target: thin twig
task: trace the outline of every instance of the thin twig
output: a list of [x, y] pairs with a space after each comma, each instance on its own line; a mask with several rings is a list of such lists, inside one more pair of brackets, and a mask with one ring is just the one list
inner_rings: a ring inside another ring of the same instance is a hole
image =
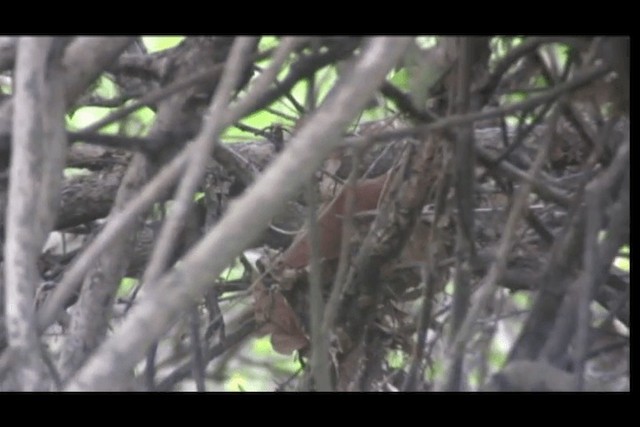
[[[232, 333], [227, 335], [224, 341], [209, 348], [207, 352], [206, 359], [207, 364], [217, 357], [220, 356], [233, 347], [237, 345], [255, 331], [256, 325], [254, 319], [246, 322], [237, 330]], [[158, 383], [156, 389], [159, 391], [169, 391], [174, 384], [187, 377], [191, 372], [191, 362], [187, 361], [175, 369]]]
[[[307, 183], [305, 191], [307, 206], [308, 235], [311, 255], [310, 262], [309, 285], [310, 322], [311, 330], [311, 371], [317, 391], [332, 391], [329, 364], [329, 342], [328, 337], [322, 330], [322, 318], [325, 307], [322, 291], [322, 264], [321, 255], [322, 251], [321, 240], [327, 236], [321, 236], [317, 218], [318, 203], [318, 192], [313, 175]], [[315, 110], [316, 99], [315, 88], [315, 79], [313, 75], [307, 80], [307, 95], [306, 104], [309, 111]]]
[[191, 354], [192, 374], [196, 384], [196, 390], [200, 392], [206, 391], [205, 380], [205, 364], [203, 358], [203, 351], [200, 336], [200, 319], [198, 305], [194, 305], [191, 309], [189, 315], [189, 330]]
[[339, 259], [337, 270], [333, 283], [331, 292], [325, 308], [323, 319], [322, 332], [328, 340], [330, 335], [338, 313], [341, 298], [346, 288], [347, 282], [347, 275], [349, 268], [349, 257], [351, 237], [353, 235], [355, 228], [353, 221], [353, 217], [355, 209], [355, 191], [356, 183], [361, 157], [361, 150], [354, 150], [352, 157], [352, 168], [345, 184], [344, 190], [346, 192], [345, 201], [345, 213], [342, 219], [341, 240]]
[[143, 283], [156, 281], [168, 266], [169, 259], [173, 250], [175, 241], [183, 227], [184, 220], [192, 205], [192, 199], [198, 184], [204, 175], [209, 156], [216, 141], [223, 130], [229, 123], [224, 122], [224, 112], [243, 73], [248, 54], [254, 45], [254, 38], [237, 37], [234, 42], [226, 65], [201, 131], [190, 148], [188, 166], [179, 184], [172, 207], [163, 224], [158, 237], [147, 268], [143, 276]]
[[[149, 94], [143, 97], [139, 100], [114, 112], [82, 129], [81, 132], [93, 133], [108, 125], [117, 121], [148, 105], [154, 104], [174, 94], [207, 81], [218, 78], [223, 69], [226, 64], [217, 64], [193, 76], [160, 89]], [[273, 49], [268, 50], [255, 54], [253, 58], [258, 61], [266, 58], [273, 53]]]
[[[467, 312], [471, 292], [470, 273], [470, 268], [474, 254], [474, 221], [473, 202], [475, 178], [475, 164], [473, 130], [471, 123], [458, 129], [456, 143], [454, 147], [455, 159], [455, 179], [454, 184], [457, 204], [456, 260], [454, 279], [454, 289], [450, 336], [455, 338]], [[470, 109], [471, 68], [473, 65], [468, 37], [459, 38], [459, 50], [456, 95], [456, 112], [464, 114]], [[447, 383], [445, 387], [447, 391], [459, 391], [462, 387], [462, 378], [464, 355], [464, 348], [461, 346], [454, 349], [447, 375]]]
[[135, 221], [138, 215], [148, 210], [164, 193], [179, 175], [186, 163], [188, 152], [184, 151], [177, 156], [141, 190], [140, 195], [130, 202], [125, 209], [112, 217], [105, 227], [74, 261], [52, 293], [45, 302], [38, 315], [38, 327], [41, 332], [57, 319], [58, 315], [64, 304], [76, 291], [87, 271], [92, 267], [98, 256], [131, 222]]
[[[45, 303], [38, 317], [38, 325], [41, 332], [56, 319], [64, 303], [76, 290], [85, 274], [93, 264], [98, 255], [119, 235], [120, 231], [127, 227], [138, 215], [147, 210], [161, 197], [169, 186], [173, 184], [185, 166], [188, 158], [191, 154], [189, 150], [184, 149], [148, 183], [141, 190], [139, 196], [130, 202], [123, 210], [112, 217], [103, 230], [75, 261], [71, 268], [66, 272], [63, 279]], [[111, 122], [105, 119], [90, 126], [82, 131], [94, 131]], [[204, 77], [211, 78], [215, 69], [215, 76], [221, 69], [222, 65], [211, 68], [208, 72], [196, 76], [204, 80]], [[230, 111], [227, 122], [234, 122], [241, 117], [238, 110]], [[201, 81], [194, 78], [182, 84], [181, 89]], [[123, 113], [123, 117], [127, 115]]]
[[[477, 296], [466, 317], [457, 335], [450, 348], [463, 347], [473, 332], [473, 327], [482, 310], [492, 297], [505, 270], [509, 252], [512, 246], [516, 231], [516, 226], [520, 218], [532, 187], [530, 183], [524, 182], [516, 194], [514, 201], [505, 225], [503, 234], [496, 252], [496, 257], [487, 274], [483, 279], [477, 292]], [[533, 178], [539, 172], [546, 158], [553, 140], [553, 136], [549, 135], [540, 148], [528, 174]], [[549, 126], [550, 132], [553, 132], [553, 126]]]
[[373, 143], [389, 141], [422, 135], [434, 130], [439, 130], [487, 119], [496, 118], [523, 110], [534, 108], [580, 88], [605, 75], [609, 72], [609, 67], [605, 64], [596, 66], [576, 74], [572, 80], [558, 85], [541, 94], [531, 97], [524, 101], [506, 106], [468, 114], [452, 115], [430, 123], [362, 137], [349, 137], [344, 140], [343, 146], [363, 145], [368, 146]]
[[155, 391], [156, 389], [155, 379], [156, 375], [156, 359], [157, 355], [158, 341], [152, 343], [145, 356], [145, 366], [144, 377], [146, 389], [148, 391]]
[[496, 65], [493, 72], [488, 76], [486, 80], [481, 86], [481, 92], [485, 93], [487, 97], [490, 97], [498, 86], [500, 81], [512, 65], [525, 56], [535, 52], [541, 45], [550, 43], [565, 42], [570, 42], [576, 40], [565, 37], [551, 37], [546, 36], [542, 37], [533, 37], [526, 40], [517, 46], [511, 49]]
[[193, 297], [202, 294], [210, 282], [207, 277], [218, 275], [268, 224], [270, 220], [288, 199], [296, 194], [302, 184], [339, 143], [340, 134], [360, 110], [408, 46], [409, 38], [379, 38], [368, 41], [350, 72], [344, 76], [319, 108], [299, 130], [286, 147], [256, 183], [234, 202], [218, 224], [192, 249], [182, 258], [179, 266], [168, 273], [160, 280], [158, 290], [141, 301], [67, 386], [69, 390], [118, 388], [141, 357], [151, 342], [165, 332], [178, 314], [192, 303]]
[[450, 182], [448, 170], [449, 166], [448, 161], [444, 160], [436, 187], [434, 217], [431, 223], [424, 261], [421, 266], [422, 295], [423, 300], [417, 323], [417, 338], [413, 358], [408, 371], [406, 379], [402, 386], [402, 391], [415, 391], [418, 385], [418, 378], [424, 378], [424, 365], [423, 361], [427, 343], [428, 333], [432, 326], [432, 319], [438, 315], [433, 316], [433, 300], [437, 288], [443, 279], [439, 271], [446, 266], [437, 264], [436, 256], [442, 248], [442, 231], [438, 225], [445, 211], [446, 199], [450, 186]]

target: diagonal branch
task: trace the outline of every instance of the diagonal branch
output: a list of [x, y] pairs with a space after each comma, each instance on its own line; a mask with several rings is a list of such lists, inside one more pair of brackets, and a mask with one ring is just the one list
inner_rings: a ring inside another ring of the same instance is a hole
[[338, 144], [340, 133], [363, 107], [407, 47], [409, 39], [404, 38], [378, 38], [367, 43], [352, 71], [343, 78], [317, 111], [292, 139], [285, 150], [265, 172], [262, 178], [229, 208], [228, 212], [207, 236], [183, 258], [180, 265], [161, 278], [156, 290], [131, 311], [130, 315], [68, 385], [68, 390], [117, 389], [126, 381], [127, 374], [143, 356], [148, 346], [166, 330], [179, 313], [189, 306], [195, 297], [204, 292], [211, 276], [216, 276], [264, 229], [286, 200], [295, 195], [302, 184]]
[[157, 243], [148, 266], [145, 272], [143, 282], [156, 281], [168, 266], [175, 242], [183, 226], [184, 219], [192, 205], [191, 201], [198, 185], [204, 175], [209, 156], [215, 142], [226, 125], [223, 112], [229, 102], [246, 66], [246, 59], [255, 44], [254, 38], [241, 38], [236, 38], [220, 82], [199, 136], [195, 140], [190, 148], [190, 155], [188, 167], [178, 187], [176, 197], [158, 237]]

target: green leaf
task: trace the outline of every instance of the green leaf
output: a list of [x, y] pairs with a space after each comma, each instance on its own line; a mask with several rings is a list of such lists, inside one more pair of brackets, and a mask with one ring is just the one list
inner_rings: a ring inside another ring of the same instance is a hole
[[151, 109], [147, 107], [143, 107], [133, 113], [124, 120], [125, 125], [124, 130], [127, 135], [134, 136], [146, 136], [148, 133], [155, 117], [155, 112]]
[[409, 91], [410, 80], [409, 73], [406, 68], [403, 67], [390, 78], [391, 82], [400, 89], [404, 91]]
[[630, 262], [629, 258], [625, 257], [616, 257], [614, 261], [614, 265], [624, 271], [629, 272], [630, 272]]
[[469, 382], [470, 386], [474, 389], [478, 388], [480, 384], [480, 379], [479, 370], [475, 369], [470, 373], [469, 378]]
[[233, 266], [227, 268], [221, 273], [220, 278], [225, 281], [237, 280], [241, 278], [244, 272], [244, 266], [237, 259], [236, 262]]
[[88, 175], [92, 173], [88, 169], [82, 168], [77, 168], [69, 167], [64, 169], [64, 175], [66, 178], [70, 178], [76, 176]]
[[[78, 108], [73, 114], [73, 116], [67, 115], [67, 125], [73, 130], [77, 130], [86, 127], [108, 115], [113, 109], [111, 108], [89, 106]], [[101, 130], [101, 132], [115, 134], [118, 132], [118, 123], [112, 123]]]
[[493, 344], [489, 354], [489, 362], [492, 368], [497, 370], [503, 367], [506, 362], [507, 358], [507, 352], [502, 351]]
[[259, 50], [262, 51], [277, 47], [277, 46], [279, 42], [278, 38], [274, 36], [262, 36], [259, 42]]
[[522, 292], [518, 292], [512, 295], [512, 297], [515, 304], [518, 308], [522, 310], [530, 308], [532, 300], [529, 294], [530, 293]]
[[435, 360], [429, 368], [425, 369], [424, 374], [425, 380], [430, 381], [428, 382], [433, 382], [440, 378], [444, 373], [444, 366], [443, 362], [439, 360]]
[[118, 89], [115, 83], [108, 77], [103, 75], [98, 80], [95, 90], [95, 94], [100, 97], [108, 99], [116, 97], [118, 94]]
[[262, 359], [265, 359], [280, 369], [290, 373], [294, 373], [301, 369], [301, 365], [295, 356], [286, 356], [278, 353], [273, 349], [269, 336], [259, 338], [255, 338], [251, 344], [251, 349], [252, 353]]
[[425, 49], [430, 48], [436, 45], [437, 43], [437, 37], [433, 36], [420, 36], [416, 37], [416, 43], [420, 48]]
[[147, 36], [142, 38], [142, 40], [149, 53], [160, 51], [172, 48], [181, 43], [185, 37], [183, 36]]
[[123, 298], [129, 296], [138, 283], [138, 279], [128, 277], [124, 277], [121, 281], [116, 295], [117, 298]]
[[225, 389], [228, 391], [247, 391], [250, 387], [250, 382], [248, 378], [240, 373], [236, 371], [231, 376], [225, 384]]
[[396, 369], [401, 369], [405, 367], [407, 363], [408, 358], [407, 354], [403, 351], [398, 349], [391, 349], [387, 354], [387, 362], [391, 368]]
[[251, 345], [252, 351], [256, 354], [262, 356], [268, 356], [272, 354], [273, 350], [271, 345], [269, 336], [264, 336], [266, 337], [258, 338], [254, 339]]

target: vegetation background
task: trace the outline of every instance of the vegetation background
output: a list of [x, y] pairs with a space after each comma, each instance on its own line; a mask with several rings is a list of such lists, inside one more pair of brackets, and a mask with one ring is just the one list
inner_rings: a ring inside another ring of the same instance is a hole
[[460, 37], [4, 37], [0, 38], [0, 199], [4, 247], [0, 285], [0, 390], [205, 390], [248, 391], [295, 390], [458, 391], [462, 390], [551, 391], [629, 389], [630, 286], [629, 39], [622, 37], [550, 37], [512, 36]]

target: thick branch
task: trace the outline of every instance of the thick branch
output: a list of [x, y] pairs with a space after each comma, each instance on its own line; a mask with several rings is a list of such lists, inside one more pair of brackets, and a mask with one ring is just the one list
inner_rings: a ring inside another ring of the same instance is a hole
[[[351, 73], [343, 79], [309, 121], [290, 142], [288, 147], [264, 174], [261, 180], [242, 197], [232, 205], [223, 219], [182, 261], [180, 265], [161, 279], [157, 292], [152, 293], [131, 311], [130, 316], [109, 340], [98, 354], [83, 368], [69, 385], [69, 390], [118, 389], [126, 378], [126, 374], [144, 354], [149, 345], [163, 333], [179, 312], [189, 306], [194, 296], [203, 293], [210, 277], [218, 275], [265, 227], [284, 202], [299, 191], [300, 184], [310, 177], [312, 172], [339, 142], [340, 133], [361, 109], [396, 62], [408, 44], [408, 39], [373, 39], [364, 50]], [[299, 179], [292, 180], [293, 175]]]
[[64, 40], [52, 38], [24, 38], [19, 41], [16, 70], [16, 85], [13, 135], [13, 152], [10, 172], [9, 201], [7, 212], [7, 233], [5, 245], [6, 305], [7, 328], [10, 350], [17, 354], [15, 370], [18, 387], [25, 390], [35, 390], [47, 388], [46, 379], [41, 358], [34, 310], [35, 302], [34, 298], [38, 277], [36, 263], [49, 232], [53, 228], [65, 161], [66, 139], [64, 128], [64, 112], [63, 73], [61, 59], [64, 48]]

